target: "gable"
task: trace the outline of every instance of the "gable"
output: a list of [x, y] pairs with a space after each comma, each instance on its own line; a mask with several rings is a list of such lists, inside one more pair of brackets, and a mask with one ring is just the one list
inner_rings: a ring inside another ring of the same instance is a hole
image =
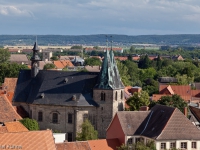
[[190, 139], [196, 140], [200, 140], [200, 131], [189, 119], [184, 116], [182, 112], [181, 112], [176, 108], [174, 112], [170, 118], [162, 132], [157, 138], [157, 140], [192, 140]]

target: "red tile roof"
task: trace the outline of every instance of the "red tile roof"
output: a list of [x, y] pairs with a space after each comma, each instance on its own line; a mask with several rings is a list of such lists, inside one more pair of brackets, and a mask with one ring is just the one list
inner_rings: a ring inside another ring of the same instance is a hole
[[74, 142], [70, 142], [58, 143], [56, 145], [56, 149], [59, 150], [90, 150], [90, 149], [89, 145], [87, 141], [78, 141]]
[[15, 119], [18, 120], [22, 119], [17, 113], [14, 108], [6, 97], [6, 96], [1, 94], [0, 97], [0, 107], [1, 105], [0, 110], [0, 122], [9, 122], [15, 120]]
[[5, 78], [4, 80], [4, 84], [3, 82], [2, 87], [4, 87], [5, 88], [7, 92], [14, 92], [16, 86], [17, 80], [17, 78]]
[[17, 146], [22, 149], [27, 150], [56, 150], [56, 147], [54, 141], [53, 135], [51, 130], [45, 130], [43, 131], [32, 131], [24, 132], [6, 133], [1, 133], [0, 136], [0, 145], [3, 146], [7, 146], [11, 145], [17, 147]]
[[53, 62], [57, 69], [63, 69], [65, 66], [59, 61], [53, 61]]
[[124, 61], [128, 59], [129, 58], [125, 57], [115, 56], [115, 59], [117, 59], [121, 61]]
[[97, 140], [89, 140], [88, 143], [90, 147], [91, 150], [118, 150], [117, 147], [120, 147], [120, 143], [118, 139], [101, 139]]
[[29, 131], [23, 124], [18, 121], [13, 121], [15, 122], [8, 122], [4, 123], [6, 127], [8, 132], [20, 132]]

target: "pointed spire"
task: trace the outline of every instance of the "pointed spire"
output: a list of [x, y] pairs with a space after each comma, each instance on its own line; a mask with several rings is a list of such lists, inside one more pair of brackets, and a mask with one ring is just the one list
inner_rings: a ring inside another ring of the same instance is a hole
[[100, 74], [99, 73], [99, 78], [96, 88], [105, 89], [120, 89], [124, 88], [124, 86], [122, 82], [121, 81], [118, 69], [114, 59], [114, 55], [112, 50], [109, 52], [107, 49], [104, 56], [103, 64], [102, 62], [102, 68]]

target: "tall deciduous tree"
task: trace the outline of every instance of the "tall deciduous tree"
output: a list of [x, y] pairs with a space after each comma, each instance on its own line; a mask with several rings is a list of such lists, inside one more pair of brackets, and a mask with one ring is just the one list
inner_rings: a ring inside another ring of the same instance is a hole
[[80, 141], [93, 140], [98, 139], [98, 133], [94, 128], [90, 121], [87, 119], [86, 119], [81, 126], [81, 132], [79, 133], [77, 133], [77, 140]]
[[3, 63], [8, 61], [10, 57], [10, 51], [9, 53], [8, 49], [6, 49], [0, 48], [0, 63]]
[[132, 96], [125, 102], [130, 106], [130, 110], [132, 111], [139, 110], [141, 106], [148, 106], [150, 104], [149, 97], [148, 93], [146, 91], [142, 91], [138, 93], [136, 92], [132, 95], [134, 96]]
[[55, 67], [55, 65], [53, 64], [48, 64], [44, 65], [44, 66], [43, 70], [54, 69]]

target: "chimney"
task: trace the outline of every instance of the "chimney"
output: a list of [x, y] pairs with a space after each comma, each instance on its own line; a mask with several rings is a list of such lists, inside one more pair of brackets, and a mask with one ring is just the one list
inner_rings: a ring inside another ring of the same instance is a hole
[[149, 109], [149, 107], [147, 106], [141, 106], [139, 110], [140, 111], [148, 111]]
[[184, 112], [183, 112], [186, 117], [187, 117], [188, 113], [188, 110], [187, 109], [189, 108], [185, 107], [184, 108]]

